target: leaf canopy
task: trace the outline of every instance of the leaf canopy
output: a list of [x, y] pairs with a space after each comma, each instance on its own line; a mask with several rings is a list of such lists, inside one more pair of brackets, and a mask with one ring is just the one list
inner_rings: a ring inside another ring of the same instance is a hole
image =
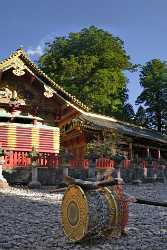
[[158, 59], [153, 59], [145, 64], [141, 69], [140, 76], [140, 83], [143, 88], [143, 89], [142, 93], [138, 96], [136, 103], [137, 104], [142, 104], [145, 106], [148, 119], [150, 127], [155, 128], [160, 132], [162, 132], [163, 128], [165, 125], [167, 121], [167, 66], [166, 62], [163, 62]]
[[94, 26], [82, 29], [80, 32], [71, 33], [66, 37], [56, 37], [52, 43], [48, 43], [44, 53], [39, 60], [39, 65], [45, 73], [51, 77], [55, 81], [61, 84], [68, 91], [77, 97], [91, 108], [93, 111], [105, 114], [110, 115], [114, 112], [121, 110], [127, 97], [127, 90], [126, 86], [127, 80], [124, 74], [124, 70], [133, 70], [134, 67], [130, 61], [130, 59], [125, 50], [123, 41], [119, 38], [114, 36], [110, 33], [98, 28]]

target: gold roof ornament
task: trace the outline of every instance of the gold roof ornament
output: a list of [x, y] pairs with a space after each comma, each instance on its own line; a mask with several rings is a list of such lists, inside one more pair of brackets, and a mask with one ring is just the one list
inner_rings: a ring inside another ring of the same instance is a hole
[[21, 76], [25, 74], [25, 71], [24, 71], [26, 68], [26, 66], [21, 59], [17, 58], [14, 62], [13, 64], [13, 68], [14, 68], [12, 72], [13, 72], [13, 74], [17, 76]]
[[[13, 69], [12, 73], [17, 76], [21, 76], [25, 74], [25, 70], [26, 70], [36, 77], [39, 80], [47, 85], [48, 85], [49, 88], [54, 90], [57, 91], [57, 95], [59, 95], [66, 102], [75, 108], [79, 108], [83, 110], [87, 111], [90, 109], [80, 101], [74, 96], [73, 96], [69, 93], [62, 87], [58, 84], [56, 83], [49, 77], [35, 64], [30, 60], [28, 54], [21, 48], [15, 52], [11, 54], [8, 58], [0, 62], [0, 71], [4, 72], [5, 71], [11, 68]], [[44, 94], [51, 96], [51, 91], [45, 91], [48, 92]]]
[[53, 97], [54, 92], [53, 89], [45, 85], [44, 84], [45, 92], [44, 93], [45, 97], [49, 98]]

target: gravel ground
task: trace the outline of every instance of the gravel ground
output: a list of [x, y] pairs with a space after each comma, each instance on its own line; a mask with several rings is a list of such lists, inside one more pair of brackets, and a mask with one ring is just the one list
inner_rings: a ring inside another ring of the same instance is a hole
[[[17, 249], [21, 250], [28, 249], [38, 250], [51, 249], [72, 249], [79, 250], [87, 249], [98, 250], [102, 249], [123, 250], [138, 250], [142, 249], [153, 250], [167, 250], [167, 208], [157, 207], [135, 204], [130, 204], [129, 213], [128, 236], [118, 239], [112, 239], [108, 240], [103, 238], [96, 238], [88, 242], [74, 244], [69, 242], [64, 235], [60, 223], [60, 213], [61, 195], [51, 194], [48, 189], [46, 190], [32, 190], [16, 187], [0, 190], [0, 249], [9, 249], [13, 250]], [[136, 196], [156, 200], [167, 200], [167, 187], [163, 184], [143, 184], [140, 186], [126, 185], [126, 191]]]

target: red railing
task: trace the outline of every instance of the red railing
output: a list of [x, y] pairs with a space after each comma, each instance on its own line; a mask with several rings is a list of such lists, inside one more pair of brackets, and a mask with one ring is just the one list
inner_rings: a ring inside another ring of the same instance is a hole
[[46, 153], [42, 153], [38, 160], [38, 165], [42, 167], [50, 167], [54, 168], [57, 167], [55, 168], [59, 167], [60, 163], [60, 160], [58, 156], [54, 154]]
[[[30, 166], [31, 166], [32, 162], [30, 158], [26, 156], [29, 154], [27, 152], [15, 151], [6, 151], [7, 154], [4, 157], [5, 162], [4, 164], [4, 168], [24, 168]], [[40, 153], [40, 156], [37, 162], [39, 167], [53, 168], [57, 168], [62, 165], [59, 157], [53, 153]], [[105, 158], [100, 158], [96, 160], [96, 168], [99, 169], [110, 169], [115, 167], [115, 162], [116, 161]], [[88, 169], [90, 165], [90, 161], [86, 159], [80, 160], [76, 160], [74, 159], [69, 161], [69, 166], [71, 169], [80, 168], [84, 169]], [[123, 168], [127, 169], [131, 167], [132, 163], [131, 160], [123, 160]], [[142, 160], [139, 165], [145, 169], [148, 167], [148, 163], [146, 160]], [[153, 168], [156, 169], [158, 168], [158, 164], [156, 160], [153, 163]]]
[[99, 158], [101, 159], [97, 159], [96, 162], [96, 167], [97, 169], [101, 169], [108, 168], [106, 169], [110, 168], [114, 168], [115, 164], [114, 160], [112, 160], [104, 158]]
[[[7, 153], [4, 157], [5, 162], [4, 163], [4, 168], [9, 168], [7, 169], [14, 168], [24, 168], [30, 166], [31, 166], [32, 160], [31, 162], [31, 158], [27, 157], [27, 152], [12, 151], [10, 152], [5, 152]], [[59, 165], [59, 159], [57, 155], [50, 153], [41, 153], [39, 158], [37, 162], [39, 167], [58, 167]]]
[[89, 165], [89, 160], [85, 159], [83, 160], [70, 160], [69, 163], [71, 169], [79, 168], [88, 169]]
[[31, 165], [31, 159], [29, 158], [27, 158], [27, 153], [25, 152], [11, 151], [13, 152], [7, 152], [7, 153], [4, 157], [5, 162], [4, 163], [4, 167], [7, 168], [24, 167], [29, 166], [27, 165]]
[[[115, 166], [115, 162], [113, 160], [101, 158], [99, 159], [97, 159], [96, 162], [96, 168], [98, 169], [113, 168]], [[82, 159], [84, 160], [70, 160], [69, 163], [71, 169], [79, 168], [88, 169], [90, 164], [90, 161], [86, 159]]]

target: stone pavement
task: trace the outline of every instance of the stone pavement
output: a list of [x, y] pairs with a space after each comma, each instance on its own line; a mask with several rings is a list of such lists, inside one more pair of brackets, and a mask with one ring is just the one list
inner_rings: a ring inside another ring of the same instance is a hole
[[[15, 187], [0, 190], [0, 249], [8, 249], [13, 250], [17, 249], [22, 250], [26, 249], [41, 250], [54, 249], [58, 250], [63, 249], [68, 250], [66, 249], [82, 250], [86, 249], [99, 250], [126, 250], [146, 250], [167, 250], [167, 208], [163, 208], [136, 204], [130, 204], [130, 215], [128, 228], [129, 230], [128, 236], [120, 239], [112, 239], [108, 240], [103, 238], [98, 238], [76, 244], [70, 243], [68, 241], [64, 235], [60, 223], [60, 213], [61, 195], [56, 194], [52, 194], [47, 190], [31, 190], [24, 188]], [[146, 198], [154, 200], [167, 200], [167, 185], [161, 184], [143, 184], [139, 186], [127, 185], [125, 189], [129, 193], [142, 198]]]

